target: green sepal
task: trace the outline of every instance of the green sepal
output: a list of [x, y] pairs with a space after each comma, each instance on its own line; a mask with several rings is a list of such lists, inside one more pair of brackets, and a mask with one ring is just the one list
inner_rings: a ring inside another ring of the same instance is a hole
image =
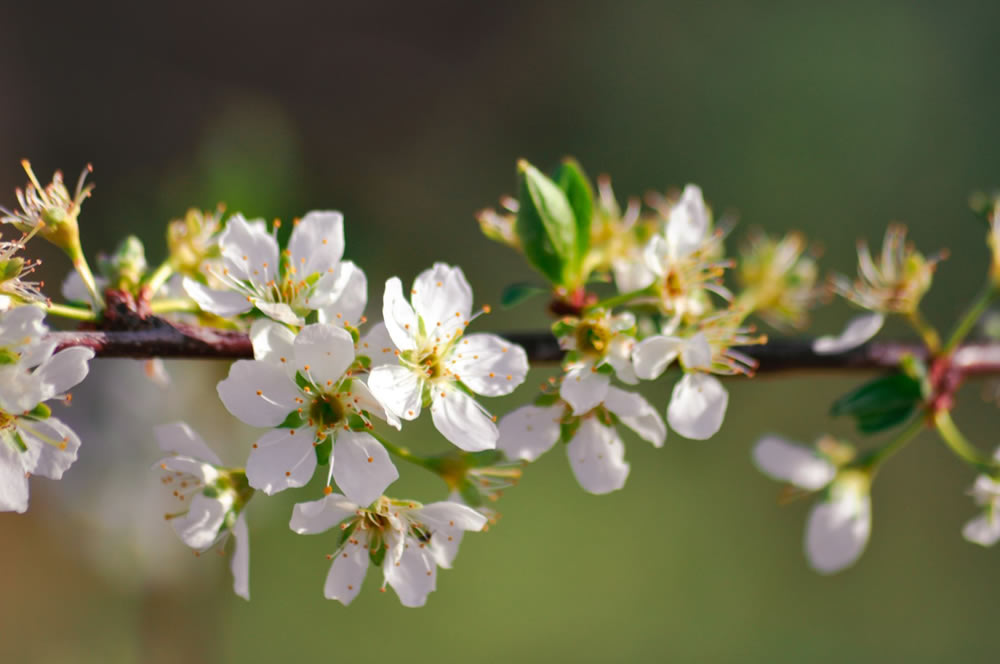
[[0, 348], [0, 365], [8, 365], [17, 363], [20, 359], [21, 355], [18, 353], [8, 348]]
[[368, 371], [371, 368], [372, 360], [370, 356], [366, 355], [360, 355], [356, 357], [355, 364], [362, 370]]
[[49, 418], [51, 415], [51, 410], [45, 403], [39, 403], [30, 411], [25, 415], [28, 417], [37, 420], [43, 420]]
[[543, 393], [536, 397], [533, 403], [535, 406], [544, 407], [552, 406], [559, 402], [560, 398], [559, 393]]
[[831, 407], [830, 414], [834, 416], [850, 416], [854, 418], [859, 431], [866, 433], [874, 433], [885, 430], [901, 423], [909, 417], [923, 400], [921, 385], [919, 380], [904, 373], [893, 373], [873, 380], [859, 387], [838, 399]]
[[371, 563], [377, 567], [381, 567], [387, 552], [387, 548], [385, 545], [384, 541], [380, 541], [378, 546], [374, 551], [369, 553]]
[[211, 485], [206, 485], [202, 491], [203, 495], [209, 498], [217, 498], [221, 494], [220, 490], [216, 487]]
[[296, 371], [295, 380], [296, 384], [300, 389], [304, 389], [307, 387], [311, 387], [311, 383], [300, 371]]
[[492, 466], [497, 464], [503, 462], [505, 458], [503, 452], [495, 449], [489, 449], [476, 452], [462, 452], [461, 456], [467, 468], [476, 468]]
[[8, 280], [13, 279], [19, 276], [24, 266], [24, 259], [20, 257], [14, 257], [0, 262], [0, 282], [4, 282]]
[[484, 502], [482, 494], [474, 484], [466, 478], [458, 488], [459, 493], [466, 504], [467, 505], [474, 508], [481, 506]]
[[521, 178], [519, 197], [519, 207], [515, 223], [515, 232], [521, 242], [522, 248], [528, 261], [555, 285], [566, 285], [568, 268], [577, 264], [576, 220], [568, 199], [558, 185], [523, 159], [518, 165]]
[[530, 283], [520, 282], [506, 286], [502, 292], [500, 300], [501, 307], [505, 309], [510, 309], [535, 296], [541, 294], [548, 292], [547, 288]]
[[560, 423], [560, 442], [568, 443], [572, 440], [580, 426], [582, 420], [578, 417], [574, 417], [569, 420]]
[[610, 375], [614, 374], [614, 367], [610, 363], [606, 362], [595, 367], [595, 372], [601, 374]]
[[347, 422], [352, 431], [367, 431], [369, 427], [363, 417], [355, 413], [352, 413], [347, 416]]
[[352, 339], [355, 344], [359, 343], [360, 339], [360, 333], [358, 329], [352, 325], [344, 321], [343, 325], [344, 329], [350, 333]]
[[340, 537], [338, 545], [338, 549], [349, 539], [356, 528], [357, 522], [354, 517], [350, 517], [351, 520], [347, 528], [340, 531]]
[[568, 318], [563, 318], [552, 324], [552, 332], [555, 337], [560, 338], [570, 336], [574, 333], [579, 321], [578, 319]]
[[305, 425], [308, 421], [304, 414], [302, 414], [297, 411], [291, 411], [285, 419], [277, 428], [284, 428], [295, 429], [300, 428]]
[[332, 454], [333, 442], [331, 436], [327, 436], [323, 441], [314, 447], [318, 465], [327, 465]]
[[591, 228], [594, 206], [594, 197], [593, 190], [587, 177], [578, 162], [571, 158], [566, 158], [555, 173], [554, 180], [566, 196], [573, 212], [576, 224], [576, 262], [574, 266], [575, 277], [581, 282], [588, 276], [579, 273], [590, 246]]

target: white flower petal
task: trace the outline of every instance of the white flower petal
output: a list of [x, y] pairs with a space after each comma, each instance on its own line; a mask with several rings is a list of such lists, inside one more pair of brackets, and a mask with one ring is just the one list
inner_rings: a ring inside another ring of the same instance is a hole
[[64, 393], [84, 380], [89, 370], [88, 361], [94, 357], [94, 352], [91, 348], [73, 347], [60, 351], [41, 364], [35, 371], [35, 378], [39, 381], [44, 399], [48, 399]]
[[671, 260], [669, 247], [665, 238], [660, 235], [653, 235], [643, 249], [642, 254], [643, 261], [648, 269], [657, 277], [665, 277], [670, 267]]
[[214, 483], [218, 479], [219, 474], [216, 468], [210, 464], [198, 459], [185, 456], [169, 456], [158, 461], [154, 467], [166, 471], [171, 471], [179, 473], [191, 475], [198, 479], [202, 484], [206, 485]]
[[369, 558], [367, 534], [362, 531], [356, 533], [350, 540], [346, 541], [342, 547], [335, 556], [324, 585], [324, 597], [339, 601], [345, 606], [350, 604], [360, 591], [368, 566]]
[[810, 513], [806, 528], [805, 551], [810, 564], [816, 571], [825, 574], [837, 572], [853, 564], [861, 555], [869, 538], [871, 526], [871, 507], [869, 494], [838, 482], [831, 489], [831, 499], [816, 504]]
[[295, 334], [286, 326], [269, 319], [258, 319], [252, 324], [249, 334], [256, 360], [270, 362], [276, 364], [283, 364], [280, 358], [285, 358], [285, 364], [294, 357], [293, 345], [295, 340]]
[[297, 408], [298, 388], [289, 378], [285, 369], [278, 365], [268, 362], [252, 360], [238, 360], [230, 368], [228, 377], [220, 382], [217, 387], [218, 395], [229, 412], [247, 424], [259, 427], [272, 427], [281, 424], [291, 412]]
[[657, 410], [642, 396], [610, 386], [604, 402], [605, 407], [620, 419], [622, 423], [631, 429], [642, 438], [657, 447], [663, 447], [667, 433], [666, 425]]
[[584, 490], [594, 494], [605, 494], [622, 488], [629, 473], [629, 464], [624, 461], [624, 446], [613, 429], [603, 426], [595, 418], [586, 418], [581, 423], [574, 437], [567, 447], [567, 452], [572, 470], [578, 482]]
[[224, 318], [230, 318], [248, 312], [253, 308], [253, 304], [244, 294], [231, 290], [222, 290], [212, 289], [188, 277], [183, 278], [183, 287], [185, 292], [202, 310]]
[[278, 266], [278, 246], [274, 237], [268, 233], [263, 222], [248, 222], [241, 214], [234, 214], [229, 220], [219, 238], [219, 246], [226, 267], [233, 278], [247, 280], [263, 285], [275, 277]]
[[708, 439], [721, 428], [728, 402], [728, 394], [720, 381], [713, 376], [701, 373], [686, 373], [682, 379], [675, 385], [667, 412], [668, 422], [673, 429], [686, 438], [700, 440]]
[[396, 415], [386, 410], [361, 378], [355, 378], [350, 382], [350, 386], [343, 396], [343, 402], [356, 411], [365, 411], [374, 416], [384, 420], [398, 430], [401, 429], [400, 421]]
[[246, 467], [246, 475], [250, 485], [270, 495], [291, 487], [301, 487], [308, 483], [314, 472], [317, 462], [314, 448], [315, 432], [312, 428], [292, 429], [281, 429], [269, 430], [254, 444], [249, 456]]
[[685, 188], [679, 201], [671, 208], [666, 226], [665, 235], [667, 242], [672, 249], [672, 255], [676, 257], [686, 256], [698, 248], [702, 243], [708, 231], [709, 218], [708, 211], [704, 201], [701, 189], [697, 185], [689, 184]]
[[317, 323], [304, 327], [294, 339], [294, 352], [295, 368], [318, 385], [325, 388], [336, 386], [344, 376], [345, 371], [354, 362], [354, 342], [349, 332], [335, 325]]
[[28, 479], [23, 463], [22, 457], [23, 453], [16, 449], [2, 437], [0, 437], [0, 511], [14, 511], [22, 514], [28, 509], [29, 493]]
[[291, 530], [298, 534], [318, 534], [326, 531], [347, 519], [355, 516], [359, 506], [348, 499], [344, 495], [333, 493], [319, 500], [297, 503], [294, 507], [289, 526]]
[[427, 595], [436, 589], [436, 572], [437, 568], [428, 551], [421, 547], [415, 539], [408, 537], [402, 555], [397, 563], [384, 569], [386, 580], [396, 593], [404, 606], [413, 608], [422, 606], [426, 603]]
[[[309, 303], [317, 308], [319, 322], [333, 323], [342, 325], [346, 322], [359, 326], [367, 303], [367, 278], [363, 271], [354, 262], [346, 261], [341, 263], [335, 274], [325, 276], [317, 283]], [[321, 300], [317, 300], [318, 294], [323, 292], [327, 295]]]
[[366, 433], [352, 432], [342, 432], [337, 435], [331, 460], [333, 467], [333, 477], [337, 485], [350, 500], [362, 506], [370, 505], [384, 493], [385, 489], [400, 476], [397, 470], [384, 447], [371, 436]]
[[985, 547], [992, 546], [1000, 540], [1000, 519], [990, 513], [984, 513], [966, 523], [962, 532], [964, 538], [969, 541]]
[[639, 380], [632, 363], [632, 353], [636, 345], [635, 339], [626, 335], [617, 335], [609, 342], [606, 360], [614, 369], [618, 379], [624, 383], [631, 385], [638, 384]]
[[473, 392], [486, 396], [499, 396], [509, 394], [524, 381], [529, 367], [526, 353], [522, 347], [493, 334], [474, 334], [463, 338], [454, 348], [446, 360], [446, 367]]
[[823, 336], [816, 339], [813, 343], [813, 351], [820, 354], [831, 354], [844, 352], [865, 343], [877, 334], [885, 322], [885, 316], [880, 313], [872, 313], [856, 317], [849, 321], [843, 332], [837, 336]]
[[626, 293], [641, 289], [651, 285], [654, 280], [655, 276], [642, 259], [641, 255], [637, 251], [635, 255], [631, 255], [626, 258], [620, 258], [612, 261], [612, 268], [616, 287], [619, 292]]
[[384, 323], [378, 322], [366, 334], [361, 337], [356, 354], [368, 356], [371, 360], [373, 368], [388, 364], [396, 366], [399, 362], [398, 352], [390, 336]]
[[571, 406], [574, 415], [581, 415], [590, 411], [601, 403], [606, 396], [608, 387], [610, 383], [610, 376], [604, 373], [596, 371], [591, 361], [584, 361], [573, 366], [564, 375], [559, 394], [561, 398]]
[[344, 245], [343, 215], [336, 211], [310, 211], [294, 227], [289, 241], [288, 248], [291, 255], [291, 262], [300, 278], [304, 279], [315, 273], [325, 273], [336, 268], [343, 255]]
[[35, 421], [24, 418], [17, 418], [17, 430], [21, 433], [22, 439], [28, 448], [24, 459], [24, 469], [34, 475], [38, 475], [55, 480], [61, 479], [62, 475], [76, 460], [80, 444], [80, 439], [71, 428], [57, 418], [51, 417], [44, 420]]
[[304, 324], [304, 319], [296, 313], [289, 304], [282, 302], [274, 302], [260, 298], [254, 297], [252, 300], [253, 305], [260, 311], [272, 319], [279, 322], [294, 326], [300, 326]]
[[37, 343], [41, 336], [48, 332], [48, 328], [43, 322], [45, 311], [38, 307], [30, 306], [20, 306], [3, 313], [0, 317], [0, 347], [10, 347], [20, 350], [20, 347], [29, 344]]
[[458, 530], [478, 532], [487, 524], [487, 518], [471, 507], [452, 501], [438, 501], [424, 506], [414, 511], [420, 522], [428, 526], [431, 531], [439, 531]]
[[547, 407], [529, 405], [518, 408], [500, 419], [497, 448], [504, 452], [507, 458], [534, 461], [550, 449], [558, 441], [560, 434], [560, 420], [564, 411], [563, 407], [559, 405]]
[[828, 485], [833, 480], [837, 469], [828, 461], [817, 454], [815, 450], [791, 442], [778, 436], [767, 435], [760, 438], [753, 450], [753, 458], [759, 470], [773, 479], [787, 482], [805, 490], [816, 491]]
[[427, 335], [441, 342], [449, 339], [457, 332], [463, 330], [470, 318], [473, 300], [472, 290], [461, 269], [440, 262], [434, 264], [432, 268], [421, 273], [414, 281], [411, 299], [415, 312], [423, 321]]
[[423, 381], [418, 373], [406, 367], [395, 365], [383, 365], [373, 369], [369, 375], [367, 386], [387, 411], [405, 420], [412, 420], [419, 416], [421, 410]]
[[498, 433], [497, 425], [483, 411], [474, 398], [455, 388], [439, 384], [432, 387], [432, 402], [431, 409], [432, 421], [439, 432], [448, 440], [463, 450], [473, 452], [496, 448]]
[[685, 340], [675, 337], [656, 335], [647, 338], [637, 343], [632, 352], [632, 362], [638, 377], [645, 380], [652, 380], [658, 378], [679, 355]]
[[162, 451], [204, 460], [215, 465], [222, 465], [221, 460], [207, 444], [201, 436], [185, 423], [179, 421], [154, 427], [154, 434]]
[[226, 515], [231, 505], [231, 501], [224, 502], [216, 498], [210, 498], [201, 493], [197, 493], [191, 500], [188, 513], [170, 520], [171, 525], [184, 543], [191, 548], [198, 551], [202, 551], [213, 545], [217, 540]]
[[249, 601], [250, 597], [249, 588], [249, 535], [245, 515], [240, 512], [232, 530], [234, 542], [234, 548], [230, 563], [230, 567], [233, 578], [233, 587], [235, 594]]
[[419, 328], [416, 314], [403, 294], [401, 281], [396, 277], [391, 277], [386, 283], [383, 299], [383, 320], [389, 335], [396, 347], [400, 350], [412, 350], [416, 348], [416, 338]]
[[[63, 281], [61, 285], [60, 291], [64, 299], [70, 302], [84, 303], [90, 305], [94, 303], [93, 298], [77, 271], [73, 269]], [[108, 279], [95, 275], [94, 280], [98, 292], [103, 293], [108, 284]]]
[[699, 332], [692, 337], [686, 340], [681, 349], [680, 360], [686, 369], [694, 369], [707, 370], [711, 369], [712, 363], [712, 352], [711, 347], [706, 336], [703, 332]]

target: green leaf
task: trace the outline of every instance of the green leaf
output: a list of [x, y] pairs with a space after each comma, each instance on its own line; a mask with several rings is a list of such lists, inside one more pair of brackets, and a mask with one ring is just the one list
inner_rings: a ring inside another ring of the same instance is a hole
[[515, 224], [515, 231], [521, 242], [523, 250], [529, 262], [555, 285], [566, 285], [567, 266], [575, 266], [577, 262], [576, 218], [565, 193], [550, 179], [524, 160], [517, 165], [521, 175], [518, 212]]
[[501, 307], [505, 309], [510, 309], [536, 295], [548, 292], [548, 288], [529, 283], [521, 282], [508, 285], [504, 289], [501, 295]]
[[590, 230], [593, 216], [594, 198], [593, 190], [587, 177], [578, 162], [571, 158], [566, 158], [555, 173], [554, 180], [566, 196], [573, 211], [576, 223], [576, 276], [582, 280], [586, 276], [579, 273], [583, 261], [590, 247], [591, 234]]
[[874, 433], [885, 430], [903, 422], [914, 412], [923, 399], [920, 381], [903, 373], [893, 373], [873, 380], [855, 389], [834, 402], [829, 413], [834, 416], [849, 416], [853, 417], [859, 430], [864, 433]]

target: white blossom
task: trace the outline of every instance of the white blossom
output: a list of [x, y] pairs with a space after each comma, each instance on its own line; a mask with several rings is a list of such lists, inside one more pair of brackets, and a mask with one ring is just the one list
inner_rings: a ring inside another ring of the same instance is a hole
[[353, 262], [341, 260], [344, 249], [343, 217], [339, 212], [314, 211], [307, 214], [294, 227], [286, 250], [281, 252], [275, 236], [269, 233], [263, 220], [248, 221], [239, 213], [230, 218], [218, 241], [222, 258], [222, 269], [211, 274], [227, 288], [213, 289], [190, 278], [184, 279], [184, 288], [202, 309], [223, 317], [232, 317], [257, 309], [272, 319], [292, 325], [303, 325], [308, 312], [317, 311], [319, 322], [359, 324], [367, 299], [367, 283], [365, 275]]
[[[963, 529], [963, 535], [965, 539], [982, 546], [991, 546], [1000, 540], [1000, 482], [988, 475], [979, 475], [970, 491], [975, 503], [982, 508], [982, 513], [968, 522]], [[1000, 461], [1000, 448], [994, 453], [994, 460]]]
[[817, 354], [832, 354], [844, 352], [865, 343], [876, 335], [881, 329], [885, 321], [885, 315], [881, 313], [871, 313], [858, 316], [849, 321], [844, 330], [838, 335], [825, 335], [814, 340], [812, 348]]
[[606, 364], [621, 381], [627, 384], [636, 384], [638, 380], [632, 366], [631, 355], [635, 342], [634, 330], [636, 326], [635, 317], [629, 312], [613, 315], [609, 312], [601, 311], [589, 315], [581, 320], [564, 319], [567, 333], [559, 335], [560, 347], [569, 352], [563, 366], [564, 374], [560, 388], [560, 397], [572, 406], [574, 414], [582, 414], [591, 410], [602, 402], [607, 394], [611, 377], [609, 372], [600, 370]]
[[231, 535], [235, 542], [231, 562], [235, 593], [249, 601], [249, 539], [244, 509], [253, 493], [242, 470], [226, 468], [201, 437], [182, 421], [157, 427], [154, 431], [161, 450], [171, 454], [157, 462], [155, 467], [162, 472], [160, 481], [173, 498], [178, 511], [167, 513], [166, 518], [185, 545], [200, 553], [216, 547], [223, 547]]
[[818, 451], [769, 434], [761, 438], [755, 446], [753, 455], [758, 468], [768, 476], [809, 492], [820, 492], [820, 500], [812, 507], [807, 522], [804, 544], [805, 553], [810, 566], [818, 572], [825, 574], [835, 573], [853, 565], [864, 551], [871, 532], [870, 475], [864, 471], [838, 467], [834, 461]]
[[230, 367], [229, 376], [218, 384], [219, 395], [228, 411], [249, 425], [272, 428], [253, 444], [246, 470], [251, 485], [269, 495], [287, 488], [303, 486], [311, 479], [317, 464], [316, 447], [329, 440], [332, 444], [330, 462], [337, 485], [355, 502], [365, 505], [373, 501], [399, 476], [384, 447], [366, 432], [352, 430], [350, 418], [355, 415], [367, 427], [371, 426], [368, 415], [384, 418], [388, 417], [361, 377], [356, 375], [354, 340], [348, 332], [336, 325], [319, 323], [304, 327], [297, 335], [281, 324], [262, 319], [253, 325], [250, 333], [256, 360], [239, 360]]
[[684, 371], [683, 377], [675, 384], [667, 410], [667, 419], [671, 427], [686, 438], [701, 440], [707, 439], [714, 435], [721, 427], [728, 404], [728, 393], [720, 381], [709, 373], [715, 369], [712, 348], [705, 334], [700, 332], [691, 337], [685, 338], [660, 335], [652, 336], [638, 343], [633, 351], [632, 358], [636, 373], [640, 378], [650, 380], [659, 377], [675, 359], [679, 359]]
[[80, 441], [76, 434], [60, 420], [52, 416], [44, 401], [60, 397], [86, 377], [88, 370], [88, 362], [94, 355], [92, 350], [80, 347], [71, 348], [53, 354], [55, 343], [43, 340], [47, 329], [42, 322], [44, 311], [32, 306], [21, 306], [0, 314], [0, 511], [25, 512], [28, 506], [29, 491], [28, 480], [32, 474], [58, 480], [76, 459]]
[[384, 584], [391, 586], [405, 607], [424, 606], [428, 594], [435, 589], [437, 566], [450, 568], [457, 546], [455, 539], [464, 531], [481, 531], [487, 523], [487, 518], [471, 508], [455, 502], [445, 501], [424, 505], [411, 501], [394, 500], [383, 496], [368, 508], [360, 506], [342, 494], [330, 493], [322, 499], [296, 504], [289, 527], [298, 534], [318, 534], [337, 526], [343, 535], [339, 548], [329, 557], [333, 560], [324, 587], [324, 596], [347, 605], [359, 594], [369, 562], [381, 560]]
[[641, 396], [611, 386], [608, 390], [602, 403], [593, 410], [581, 416], [576, 416], [562, 403], [543, 407], [531, 405], [518, 408], [501, 419], [498, 447], [510, 458], [534, 461], [558, 442], [563, 434], [563, 424], [572, 433], [566, 448], [571, 468], [579, 484], [589, 493], [604, 494], [623, 488], [631, 466], [624, 460], [624, 446], [608, 414], [612, 414], [623, 424], [656, 447], [662, 447], [667, 433], [665, 424], [656, 409]]
[[472, 291], [460, 268], [437, 262], [432, 268], [421, 273], [414, 282], [409, 301], [405, 298], [400, 280], [394, 277], [387, 281], [383, 301], [384, 325], [377, 327], [362, 341], [370, 346], [373, 365], [368, 385], [387, 411], [402, 419], [412, 420], [419, 416], [422, 407], [429, 405], [434, 425], [445, 438], [466, 451], [477, 451], [495, 448], [498, 433], [493, 419], [468, 391], [483, 396], [509, 395], [525, 379], [528, 368], [527, 356], [521, 347], [492, 334], [464, 335], [465, 326], [471, 321]]

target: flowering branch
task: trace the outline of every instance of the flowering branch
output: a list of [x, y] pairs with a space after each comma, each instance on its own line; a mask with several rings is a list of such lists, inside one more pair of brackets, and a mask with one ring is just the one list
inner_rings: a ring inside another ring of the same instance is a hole
[[[253, 351], [248, 335], [244, 332], [221, 330], [201, 326], [162, 323], [158, 326], [142, 330], [118, 331], [74, 331], [49, 333], [48, 339], [56, 342], [58, 350], [73, 347], [91, 348], [97, 357], [146, 359], [151, 358], [177, 359], [192, 358], [215, 359], [253, 359]], [[896, 369], [903, 357], [908, 355], [927, 360], [927, 349], [918, 343], [896, 341], [874, 342], [839, 353], [825, 354], [814, 352], [812, 340], [776, 338], [763, 345], [743, 347], [737, 349], [759, 363], [755, 373], [772, 373], [798, 371]], [[951, 367], [966, 376], [1000, 374], [1000, 342], [977, 342], [964, 344], [955, 350]], [[505, 332], [507, 340], [524, 347], [530, 361], [536, 363], [551, 363], [560, 361], [564, 355], [555, 338], [549, 332]]]

